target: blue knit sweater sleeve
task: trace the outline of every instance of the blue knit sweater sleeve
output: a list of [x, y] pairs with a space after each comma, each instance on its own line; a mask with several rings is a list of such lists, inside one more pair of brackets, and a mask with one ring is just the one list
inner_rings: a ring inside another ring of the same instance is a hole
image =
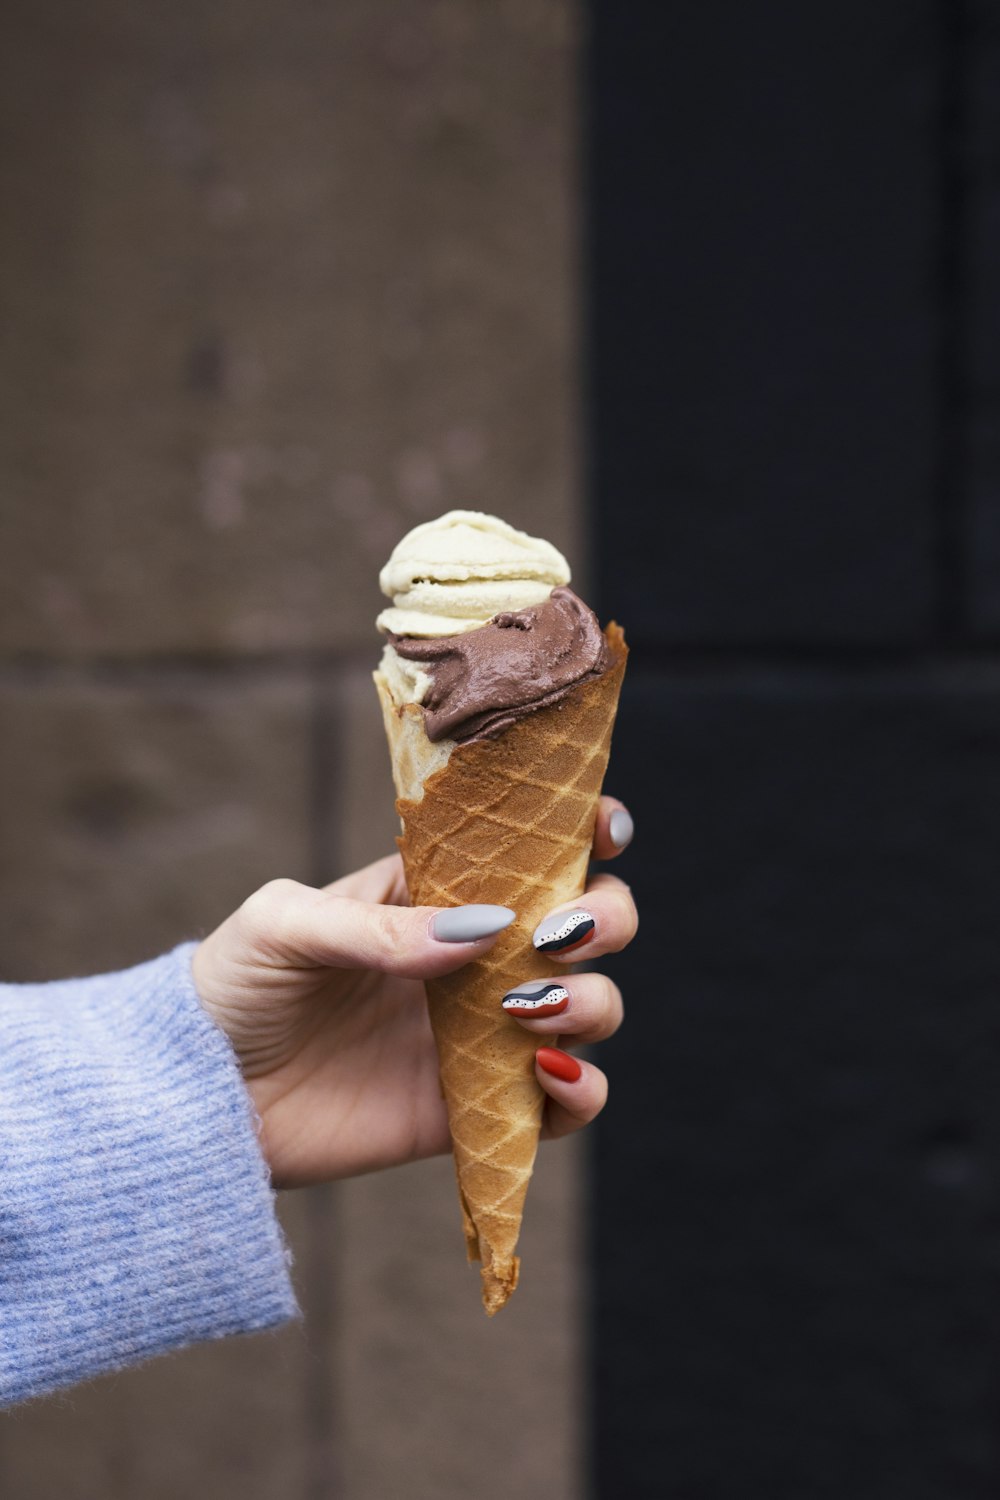
[[196, 1341], [275, 1325], [297, 1313], [267, 1171], [257, 1140], [250, 1101], [229, 1042], [201, 1008], [190, 975], [191, 944], [123, 973], [37, 985], [0, 986], [0, 1406]]

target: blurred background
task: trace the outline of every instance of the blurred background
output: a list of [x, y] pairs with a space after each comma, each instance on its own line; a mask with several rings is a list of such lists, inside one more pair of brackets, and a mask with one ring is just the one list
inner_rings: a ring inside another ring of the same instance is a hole
[[634, 811], [640, 835], [620, 866], [644, 906], [645, 934], [613, 967], [630, 1000], [631, 1022], [602, 1052], [613, 1103], [588, 1140], [543, 1151], [527, 1208], [522, 1289], [500, 1318], [486, 1322], [464, 1256], [448, 1161], [282, 1197], [305, 1323], [275, 1334], [199, 1348], [0, 1417], [0, 1493], [24, 1500], [270, 1499], [541, 1500], [976, 1500], [998, 1492], [1000, 937], [1000, 420], [1000, 12], [983, 0], [847, 0], [832, 12], [784, 3], [672, 6], [660, 0], [204, 0], [200, 3], [8, 1], [0, 50], [0, 769], [0, 974], [24, 981], [122, 966], [205, 931], [267, 877], [323, 881], [387, 850], [396, 825], [374, 690], [376, 571], [404, 530], [453, 506], [492, 510], [566, 550], [582, 590], [625, 625], [634, 648], [608, 784]]

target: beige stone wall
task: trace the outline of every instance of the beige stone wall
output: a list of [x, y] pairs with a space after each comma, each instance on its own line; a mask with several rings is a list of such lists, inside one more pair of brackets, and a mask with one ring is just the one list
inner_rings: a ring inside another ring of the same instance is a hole
[[[579, 42], [576, 0], [337, 0], [206, 0], [165, 5], [98, 0], [86, 7], [11, 0], [0, 57], [0, 175], [0, 767], [0, 974], [20, 980], [121, 966], [210, 927], [256, 884], [277, 873], [317, 882], [386, 850], [394, 831], [389, 780], [370, 681], [377, 566], [402, 530], [454, 504], [496, 510], [578, 554], [576, 452], [576, 59]], [[24, 1500], [153, 1500], [161, 1496], [368, 1500], [579, 1495], [578, 1153], [571, 1147], [545, 1152], [528, 1207], [525, 1284], [503, 1316], [487, 1323], [464, 1259], [449, 1163], [439, 1162], [283, 1199], [306, 1321], [277, 1334], [200, 1348], [0, 1417], [0, 1493]]]

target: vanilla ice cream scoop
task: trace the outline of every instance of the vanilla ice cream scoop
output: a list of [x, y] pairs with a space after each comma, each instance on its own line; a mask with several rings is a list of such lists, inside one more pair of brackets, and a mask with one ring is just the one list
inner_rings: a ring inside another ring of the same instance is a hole
[[377, 628], [392, 635], [429, 638], [460, 634], [481, 627], [499, 613], [529, 608], [548, 600], [553, 588], [567, 584], [571, 574], [566, 560], [552, 544], [518, 530], [498, 518], [483, 513], [456, 510], [413, 529], [400, 541], [380, 575], [380, 588], [394, 603], [378, 615]]
[[607, 644], [594, 613], [566, 586], [571, 573], [564, 557], [547, 541], [527, 535], [494, 516], [468, 511], [454, 511], [412, 530], [398, 544], [380, 575], [380, 585], [394, 603], [378, 616], [377, 626], [388, 635], [377, 677], [397, 708], [416, 703], [424, 709], [424, 732], [430, 743], [446, 744], [499, 735], [522, 716], [560, 701], [577, 685], [604, 672], [608, 665]]

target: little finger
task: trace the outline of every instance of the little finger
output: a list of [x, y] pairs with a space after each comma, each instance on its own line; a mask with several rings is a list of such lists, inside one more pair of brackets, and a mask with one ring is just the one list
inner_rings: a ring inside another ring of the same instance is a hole
[[599, 1114], [607, 1099], [608, 1081], [603, 1072], [591, 1064], [554, 1048], [544, 1047], [536, 1055], [536, 1077], [548, 1096], [545, 1107], [544, 1133], [547, 1138], [555, 1139], [570, 1134], [588, 1124]]

